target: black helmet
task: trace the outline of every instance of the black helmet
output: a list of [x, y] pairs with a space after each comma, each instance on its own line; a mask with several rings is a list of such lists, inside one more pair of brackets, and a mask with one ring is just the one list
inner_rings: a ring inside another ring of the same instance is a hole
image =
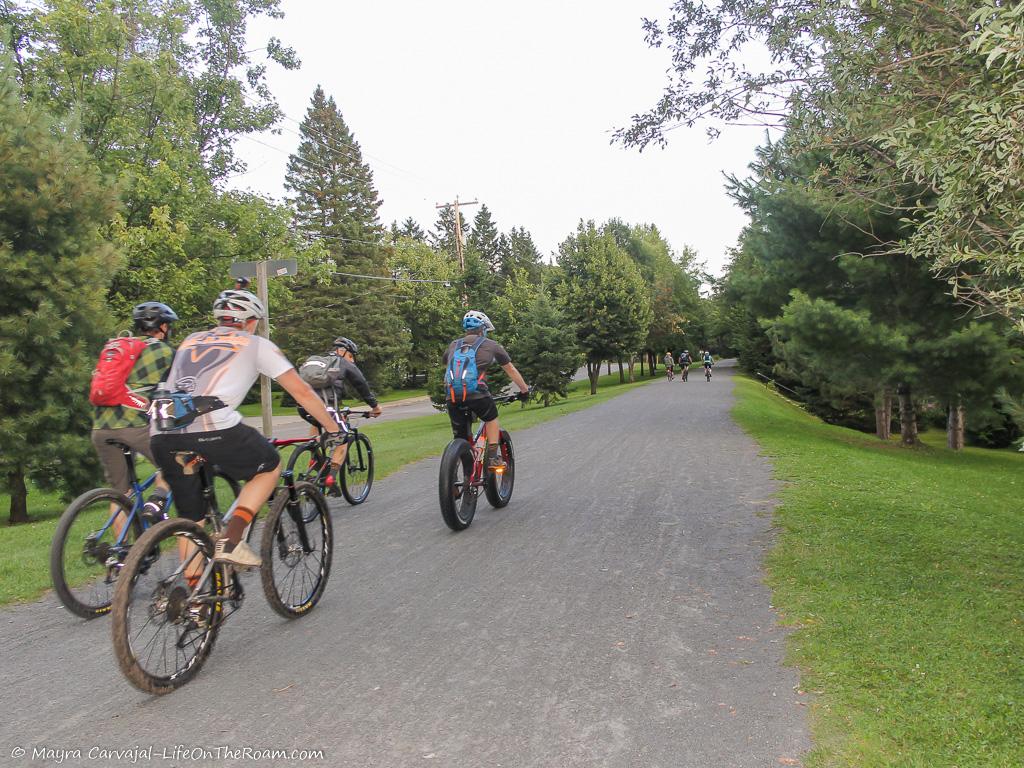
[[172, 324], [178, 320], [176, 313], [168, 306], [160, 302], [143, 302], [133, 308], [132, 316], [136, 330], [145, 331], [158, 330], [163, 323]]
[[351, 340], [345, 337], [337, 337], [333, 343], [333, 347], [338, 348], [342, 348], [354, 355], [358, 354], [358, 345]]

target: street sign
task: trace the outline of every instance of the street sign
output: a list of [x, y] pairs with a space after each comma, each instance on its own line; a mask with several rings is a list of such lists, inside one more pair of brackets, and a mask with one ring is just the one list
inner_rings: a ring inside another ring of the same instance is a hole
[[[292, 276], [297, 274], [297, 259], [279, 259], [277, 260], [266, 260], [268, 277]], [[261, 262], [250, 261], [232, 262], [229, 271], [229, 276], [236, 278], [257, 278], [257, 265]]]

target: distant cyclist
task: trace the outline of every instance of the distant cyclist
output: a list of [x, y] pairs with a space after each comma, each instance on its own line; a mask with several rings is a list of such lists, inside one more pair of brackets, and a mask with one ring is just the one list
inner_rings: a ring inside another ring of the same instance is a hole
[[[334, 340], [330, 363], [326, 375], [329, 385], [324, 388], [314, 388], [338, 423], [343, 433], [349, 435], [347, 420], [340, 414], [339, 404], [348, 390], [352, 391], [371, 407], [371, 417], [381, 416], [382, 410], [364, 375], [355, 363], [355, 356], [358, 352], [358, 345], [350, 339], [340, 336]], [[344, 462], [348, 447], [347, 443], [340, 446], [334, 453], [331, 460], [333, 475]], [[299, 412], [302, 417], [314, 425], [312, 434], [316, 434], [317, 421], [304, 409], [300, 407]], [[341, 491], [332, 485], [331, 494], [337, 494]], [[306, 366], [299, 369], [301, 376]]]
[[706, 376], [710, 374], [710, 371], [714, 364], [714, 360], [709, 350], [705, 350], [703, 354], [702, 362], [706, 372]]
[[258, 297], [246, 290], [225, 290], [214, 301], [213, 312], [219, 326], [190, 335], [182, 342], [168, 377], [169, 389], [221, 402], [223, 407], [198, 415], [194, 421], [174, 431], [160, 432], [154, 423], [152, 445], [157, 462], [172, 489], [179, 515], [200, 522], [204, 514], [200, 475], [189, 471], [179, 459], [179, 455], [195, 451], [234, 480], [245, 481], [223, 536], [216, 543], [214, 560], [244, 567], [259, 567], [261, 559], [241, 538], [278, 482], [280, 458], [275, 448], [258, 431], [242, 423], [242, 417], [236, 410], [260, 373], [275, 380], [332, 435], [339, 436], [339, 427], [320, 398], [301, 378], [275, 344], [255, 333], [258, 322], [267, 312]]
[[[446, 367], [446, 391], [447, 408], [454, 436], [472, 442], [471, 423], [473, 414], [483, 422], [487, 446], [486, 463], [487, 469], [504, 471], [506, 465], [500, 453], [500, 431], [497, 408], [485, 382], [487, 368], [496, 361], [520, 390], [521, 397], [527, 398], [529, 389], [521, 374], [512, 363], [510, 356], [503, 346], [486, 337], [495, 328], [484, 312], [469, 310], [464, 316], [462, 325], [466, 333], [462, 338], [452, 341], [443, 355], [443, 362]], [[463, 374], [470, 369], [462, 364], [471, 360], [476, 374], [475, 381], [468, 381], [453, 368], [463, 368]]]
[[663, 359], [667, 374], [668, 379], [672, 380], [674, 373], [674, 357], [670, 351], [667, 351]]
[[680, 355], [678, 361], [683, 381], [687, 381], [689, 367], [693, 361], [689, 351], [684, 349]]
[[[95, 406], [91, 438], [110, 486], [121, 494], [130, 491], [130, 480], [122, 449], [106, 441], [115, 440], [126, 445], [155, 465], [149, 435], [148, 398], [152, 390], [165, 376], [172, 363], [174, 351], [168, 342], [173, 325], [179, 318], [167, 304], [151, 301], [134, 306], [132, 314], [134, 332], [144, 338], [138, 356], [120, 387], [123, 391], [119, 405]], [[156, 483], [158, 489], [150, 500], [154, 510], [161, 510], [166, 497], [167, 485], [159, 476]], [[132, 341], [128, 339], [118, 339], [111, 342]], [[97, 372], [103, 365], [102, 356]]]

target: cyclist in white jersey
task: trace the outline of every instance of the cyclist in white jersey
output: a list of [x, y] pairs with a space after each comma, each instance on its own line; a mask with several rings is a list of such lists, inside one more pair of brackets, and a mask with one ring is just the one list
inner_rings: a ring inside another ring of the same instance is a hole
[[329, 434], [339, 436], [339, 427], [313, 389], [306, 384], [274, 343], [255, 334], [257, 323], [266, 313], [258, 298], [246, 290], [226, 290], [218, 296], [213, 308], [218, 327], [190, 335], [181, 343], [167, 378], [169, 389], [198, 397], [219, 399], [225, 406], [199, 416], [185, 427], [162, 433], [154, 422], [151, 449], [173, 493], [179, 515], [200, 522], [204, 513], [199, 476], [188, 472], [177, 457], [194, 451], [234, 480], [245, 481], [223, 537], [216, 542], [215, 560], [248, 567], [260, 566], [260, 558], [241, 538], [278, 482], [280, 458], [276, 449], [258, 431], [242, 423], [242, 416], [236, 410], [260, 373], [277, 381]]

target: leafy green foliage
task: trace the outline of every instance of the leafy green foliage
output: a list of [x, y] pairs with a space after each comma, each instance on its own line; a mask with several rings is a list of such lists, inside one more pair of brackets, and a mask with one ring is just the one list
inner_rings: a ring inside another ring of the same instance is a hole
[[26, 512], [20, 493], [26, 474], [42, 487], [58, 486], [70, 496], [97, 480], [97, 466], [88, 437], [91, 413], [86, 395], [97, 350], [113, 326], [103, 300], [105, 289], [120, 261], [114, 249], [99, 236], [99, 228], [112, 216], [116, 202], [84, 148], [34, 106], [23, 105], [9, 68], [0, 68], [0, 154], [4, 159], [4, 184], [0, 186], [0, 380], [0, 481], [12, 493], [11, 522], [24, 520]]
[[563, 314], [543, 291], [536, 291], [533, 301], [525, 305], [525, 312], [516, 325], [516, 336], [507, 346], [516, 366], [534, 389], [534, 393], [547, 408], [553, 400], [568, 397], [568, 387], [583, 361], [583, 355], [576, 343], [574, 330]]

